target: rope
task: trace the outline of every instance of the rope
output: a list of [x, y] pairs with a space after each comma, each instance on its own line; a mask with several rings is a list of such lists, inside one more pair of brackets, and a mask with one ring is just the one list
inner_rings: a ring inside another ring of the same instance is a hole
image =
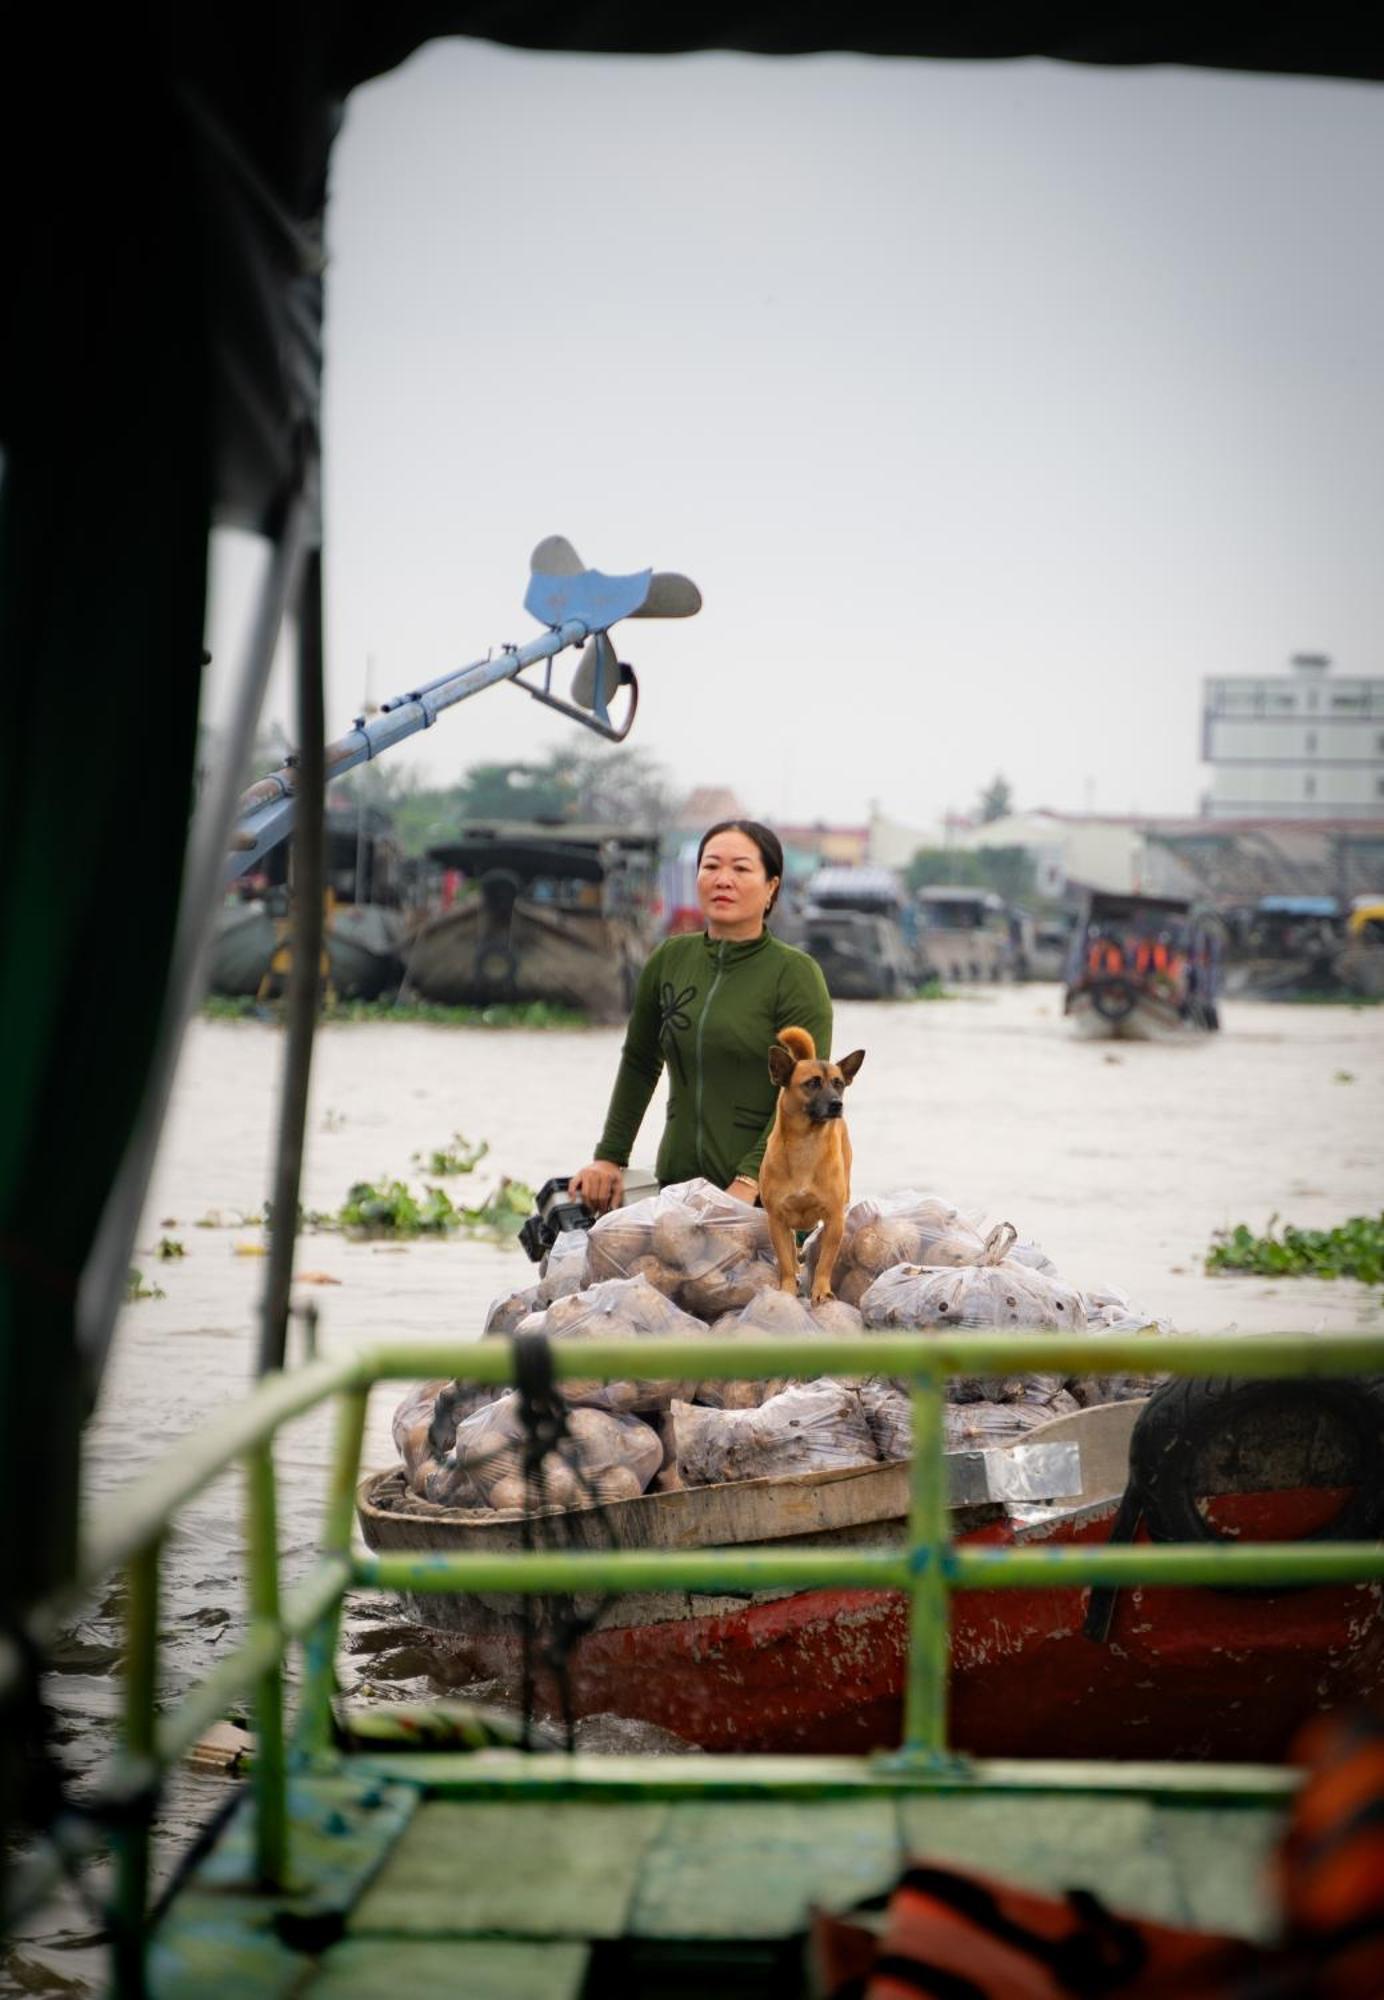
[[[525, 1498], [520, 1541], [526, 1555], [535, 1549], [535, 1525], [540, 1519], [551, 1546], [573, 1550], [581, 1547], [570, 1509], [546, 1513], [545, 1459], [556, 1452], [570, 1471], [608, 1549], [617, 1546], [605, 1509], [582, 1467], [579, 1450], [568, 1429], [566, 1405], [553, 1377], [551, 1344], [544, 1334], [518, 1334], [511, 1338], [523, 1439]], [[547, 1632], [541, 1659], [556, 1679], [567, 1753], [575, 1750], [575, 1716], [569, 1670], [570, 1655], [577, 1642], [593, 1630], [613, 1598], [608, 1592], [599, 1598], [593, 1611], [577, 1613], [573, 1596], [564, 1595], [541, 1601]], [[525, 1750], [531, 1750], [535, 1702], [536, 1601], [528, 1592], [523, 1596], [522, 1741]]]

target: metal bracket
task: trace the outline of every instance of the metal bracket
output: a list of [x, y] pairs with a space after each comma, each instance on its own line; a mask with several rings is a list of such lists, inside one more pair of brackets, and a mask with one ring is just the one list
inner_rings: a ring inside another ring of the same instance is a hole
[[527, 680], [522, 673], [513, 676], [510, 684], [526, 692], [536, 700], [564, 715], [613, 743], [623, 742], [633, 726], [638, 706], [638, 684], [634, 669], [626, 663], [619, 663], [619, 685], [628, 689], [628, 704], [622, 721], [617, 724], [607, 710], [604, 717], [598, 712], [580, 707], [552, 691], [552, 659], [543, 662], [544, 672], [542, 686]]

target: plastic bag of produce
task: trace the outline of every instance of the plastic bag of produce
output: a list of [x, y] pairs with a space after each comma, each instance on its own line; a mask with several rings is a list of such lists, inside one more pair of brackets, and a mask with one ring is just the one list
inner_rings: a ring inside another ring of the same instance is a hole
[[[858, 1307], [866, 1290], [881, 1273], [903, 1263], [925, 1264], [933, 1261], [934, 1246], [946, 1239], [959, 1249], [967, 1245], [975, 1230], [954, 1205], [935, 1195], [903, 1190], [886, 1196], [858, 1201], [847, 1211], [845, 1229], [832, 1280], [836, 1298]], [[820, 1231], [807, 1244], [804, 1261], [809, 1282], [815, 1272]]]
[[946, 1441], [948, 1450], [982, 1449], [991, 1445], [1010, 1443], [1048, 1421], [1055, 1412], [1036, 1403], [982, 1401], [946, 1405], [945, 1411]]
[[888, 1269], [875, 1280], [860, 1302], [867, 1328], [928, 1328], [951, 1327], [1004, 1330], [1013, 1327], [1055, 1330], [1084, 1330], [1087, 1321], [1079, 1293], [1057, 1279], [1014, 1262], [1007, 1254], [1016, 1237], [1011, 1225], [1001, 1224], [989, 1233], [980, 1263], [942, 1270], [911, 1264]]
[[505, 1335], [516, 1331], [526, 1317], [545, 1302], [540, 1297], [540, 1285], [534, 1285], [516, 1291], [492, 1302], [483, 1329], [483, 1336]]
[[[516, 1330], [525, 1334], [541, 1333], [556, 1341], [699, 1338], [707, 1333], [704, 1324], [684, 1311], [642, 1277], [602, 1281], [554, 1300], [551, 1304], [530, 1314]], [[567, 1403], [625, 1414], [666, 1410], [674, 1396], [690, 1400], [697, 1384], [685, 1379], [669, 1380], [632, 1379], [606, 1383], [593, 1380], [564, 1380], [560, 1386]], [[676, 1353], [669, 1351], [670, 1372], [676, 1365]]]
[[[741, 1311], [721, 1316], [710, 1329], [714, 1337], [765, 1339], [833, 1339], [854, 1337], [864, 1329], [859, 1312], [835, 1298], [814, 1306], [803, 1298], [773, 1290], [760, 1292]], [[754, 1408], [789, 1385], [791, 1378], [779, 1377], [760, 1381], [705, 1381], [699, 1385], [694, 1399], [701, 1405], [718, 1408]]]
[[588, 1236], [588, 1276], [592, 1280], [642, 1277], [690, 1313], [708, 1321], [745, 1305], [756, 1292], [776, 1286], [777, 1274], [765, 1215], [701, 1178], [667, 1187], [654, 1197], [611, 1212], [596, 1223]]
[[454, 1379], [424, 1383], [408, 1393], [394, 1413], [392, 1431], [396, 1448], [403, 1460], [410, 1485], [425, 1466], [441, 1460], [452, 1449], [458, 1424], [478, 1409], [497, 1401], [505, 1392], [502, 1387], [462, 1383]]
[[861, 1384], [859, 1393], [868, 1424], [880, 1459], [887, 1463], [905, 1461], [912, 1457], [911, 1405], [909, 1395], [889, 1381], [872, 1379]]
[[[587, 1504], [591, 1495], [602, 1501], [633, 1496], [643, 1490], [660, 1465], [664, 1449], [655, 1431], [637, 1419], [592, 1409], [573, 1409], [567, 1418], [570, 1435], [543, 1462], [541, 1491], [545, 1505], [565, 1507]], [[526, 1501], [523, 1467], [523, 1432], [517, 1393], [512, 1392], [458, 1423], [453, 1449], [423, 1477], [424, 1497], [447, 1506], [522, 1510]]]
[[546, 1305], [559, 1298], [581, 1290], [587, 1282], [588, 1232], [581, 1229], [570, 1229], [559, 1232], [543, 1263], [541, 1277], [535, 1290], [537, 1305]]
[[687, 1486], [851, 1467], [878, 1462], [878, 1452], [857, 1390], [824, 1378], [809, 1384], [792, 1386], [752, 1409], [712, 1409], [675, 1401], [672, 1409], [679, 1474]]

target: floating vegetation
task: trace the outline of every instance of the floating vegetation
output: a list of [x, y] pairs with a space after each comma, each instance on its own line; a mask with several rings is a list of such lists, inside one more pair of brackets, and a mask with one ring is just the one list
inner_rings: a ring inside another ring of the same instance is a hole
[[415, 1153], [412, 1157], [415, 1163], [435, 1177], [459, 1176], [470, 1173], [489, 1152], [489, 1141], [482, 1140], [473, 1145], [462, 1134], [454, 1133], [447, 1145], [434, 1149], [426, 1155]]
[[[543, 1001], [524, 1003], [497, 1003], [481, 1007], [412, 1002], [350, 1000], [333, 1002], [320, 1008], [319, 1021], [329, 1024], [385, 1022], [464, 1027], [493, 1027], [539, 1029], [569, 1029], [590, 1026], [586, 1013]], [[257, 1020], [280, 1026], [285, 1018], [283, 1002], [262, 1003], [249, 996], [212, 995], [205, 997], [201, 1010], [204, 1019], [226, 1021]]]
[[160, 1286], [147, 1284], [142, 1272], [133, 1266], [128, 1269], [125, 1291], [125, 1302], [131, 1303], [143, 1300], [164, 1298], [166, 1294]]
[[162, 1261], [171, 1261], [183, 1258], [186, 1254], [184, 1245], [180, 1240], [163, 1235], [158, 1242], [155, 1255]]
[[458, 1232], [503, 1242], [515, 1238], [534, 1203], [534, 1191], [524, 1183], [504, 1177], [485, 1201], [470, 1207], [455, 1205], [444, 1188], [427, 1185], [417, 1194], [399, 1179], [355, 1183], [336, 1217], [344, 1232], [359, 1237], [402, 1239], [427, 1235], [447, 1236]]
[[1246, 1224], [1216, 1234], [1204, 1264], [1209, 1274], [1239, 1271], [1274, 1277], [1307, 1276], [1329, 1279], [1353, 1278], [1365, 1283], [1384, 1283], [1384, 1212], [1377, 1217], [1357, 1216], [1327, 1230], [1300, 1229], [1287, 1224], [1275, 1235], [1276, 1215], [1270, 1218], [1264, 1234], [1256, 1235]]

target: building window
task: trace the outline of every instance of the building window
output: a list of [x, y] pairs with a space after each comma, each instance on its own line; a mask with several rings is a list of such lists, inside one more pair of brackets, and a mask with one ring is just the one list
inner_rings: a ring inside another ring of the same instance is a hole
[[1316, 782], [1314, 777], [1309, 775], [1304, 780], [1304, 794], [1305, 798], [1310, 799], [1314, 798], [1316, 794]]
[[1380, 733], [1376, 739], [1376, 747], [1377, 751], [1380, 755], [1384, 755], [1384, 733]]
[[1315, 731], [1308, 731], [1306, 735], [1306, 753], [1310, 755], [1315, 754], [1317, 749], [1317, 736]]

